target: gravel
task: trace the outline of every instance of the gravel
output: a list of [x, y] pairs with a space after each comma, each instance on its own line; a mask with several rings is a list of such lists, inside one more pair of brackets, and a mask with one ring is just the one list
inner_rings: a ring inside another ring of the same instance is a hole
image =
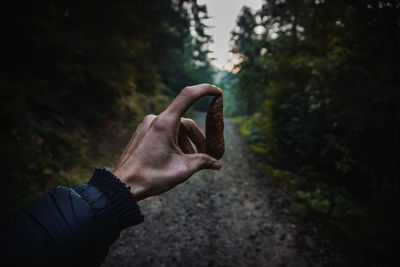
[[326, 250], [317, 244], [316, 229], [304, 226], [293, 214], [291, 208], [291, 198], [262, 172], [258, 161], [245, 142], [239, 135], [233, 122], [227, 119], [225, 125], [226, 152], [222, 159], [223, 167], [220, 171], [203, 170], [197, 173], [185, 183], [162, 195], [143, 200], [139, 203], [145, 218], [144, 223], [124, 230], [111, 248], [108, 256], [102, 266], [300, 266], [330, 266]]

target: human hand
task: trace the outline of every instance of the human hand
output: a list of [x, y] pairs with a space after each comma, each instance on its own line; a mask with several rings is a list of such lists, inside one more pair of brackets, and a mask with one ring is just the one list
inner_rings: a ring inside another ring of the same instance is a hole
[[[193, 174], [199, 170], [204, 169], [212, 169], [217, 170], [222, 167], [221, 163], [217, 160], [206, 154], [205, 141], [205, 136], [193, 120], [182, 118], [183, 115], [195, 101], [206, 95], [216, 96], [221, 95], [223, 91], [219, 88], [208, 84], [201, 84], [184, 88], [168, 107], [167, 109], [157, 116], [153, 115], [146, 116], [138, 127], [136, 131], [119, 160], [112, 173], [124, 183], [131, 188], [131, 192], [138, 201], [148, 197], [160, 194], [187, 180]], [[196, 146], [198, 154], [195, 151], [191, 142]]]

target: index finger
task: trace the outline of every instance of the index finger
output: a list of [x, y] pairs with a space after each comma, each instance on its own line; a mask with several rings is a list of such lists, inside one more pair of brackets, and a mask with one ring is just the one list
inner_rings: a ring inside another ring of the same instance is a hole
[[165, 111], [168, 114], [180, 119], [195, 101], [206, 95], [215, 96], [220, 95], [223, 93], [222, 89], [210, 84], [198, 84], [200, 85], [189, 86], [184, 88], [168, 107]]

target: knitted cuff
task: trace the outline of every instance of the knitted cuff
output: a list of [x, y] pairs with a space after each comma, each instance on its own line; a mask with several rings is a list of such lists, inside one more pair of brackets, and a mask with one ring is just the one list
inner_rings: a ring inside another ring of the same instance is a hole
[[130, 192], [130, 187], [128, 187], [117, 178], [117, 177], [107, 170], [103, 168], [96, 168], [91, 179], [90, 179], [88, 183], [98, 188], [107, 198], [110, 202], [118, 218], [121, 230], [129, 226], [135, 225], [143, 222], [144, 218], [141, 213], [140, 209], [135, 198]]

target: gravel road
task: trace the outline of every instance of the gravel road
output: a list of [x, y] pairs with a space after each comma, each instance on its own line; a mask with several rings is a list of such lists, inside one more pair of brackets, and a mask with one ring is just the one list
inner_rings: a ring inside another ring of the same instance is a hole
[[260, 169], [259, 163], [244, 140], [240, 137], [233, 122], [228, 119], [225, 122], [226, 151], [222, 160], [224, 165], [222, 170], [218, 171], [203, 170], [194, 175], [189, 181], [160, 196], [154, 197], [141, 201], [140, 205], [145, 218], [144, 223], [124, 230], [120, 237], [112, 247], [106, 260], [102, 266], [300, 266], [328, 266], [326, 254], [316, 241], [315, 235], [308, 225], [308, 231], [292, 214], [290, 197], [273, 183]]

